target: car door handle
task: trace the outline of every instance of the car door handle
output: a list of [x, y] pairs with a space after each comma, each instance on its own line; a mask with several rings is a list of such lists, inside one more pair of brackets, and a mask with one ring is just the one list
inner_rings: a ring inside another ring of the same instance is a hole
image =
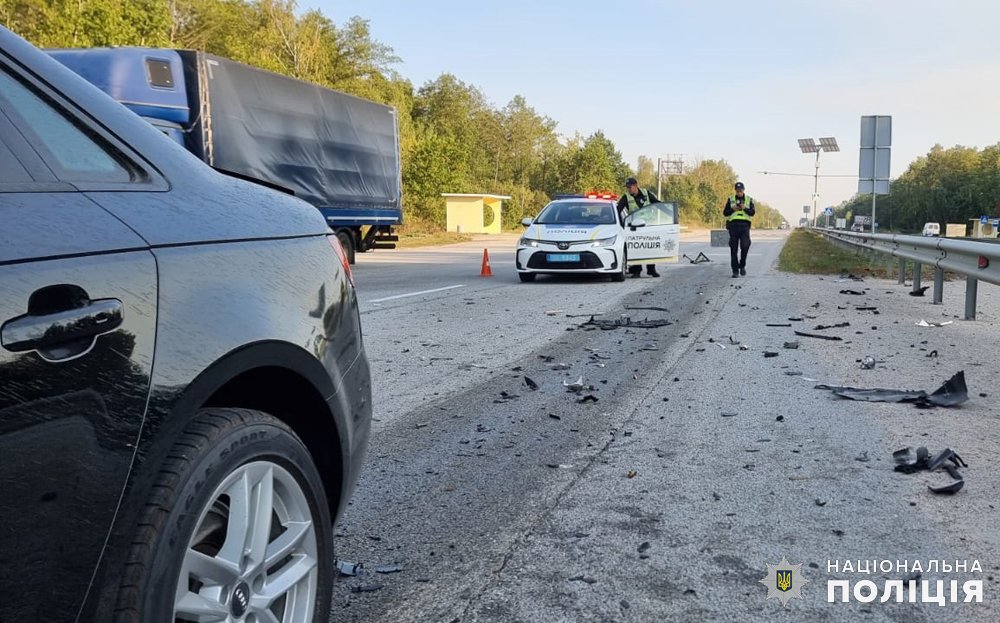
[[87, 338], [94, 338], [117, 329], [123, 323], [123, 303], [117, 299], [100, 299], [91, 301], [83, 307], [42, 315], [27, 314], [7, 321], [0, 330], [0, 344], [7, 350], [13, 352], [21, 352], [50, 349], [67, 343]]

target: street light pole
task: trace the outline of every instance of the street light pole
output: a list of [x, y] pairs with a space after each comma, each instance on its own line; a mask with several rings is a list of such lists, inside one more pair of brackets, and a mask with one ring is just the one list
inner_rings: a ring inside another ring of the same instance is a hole
[[818, 179], [819, 163], [821, 150], [817, 150], [816, 153], [815, 167], [814, 182], [813, 205], [813, 226], [815, 229], [817, 221], [818, 199]]
[[817, 220], [818, 200], [818, 184], [820, 152], [824, 151], [833, 152], [839, 151], [839, 147], [835, 138], [831, 137], [819, 138], [818, 144], [813, 138], [799, 139], [798, 142], [802, 153], [816, 153], [814, 180], [813, 207], [813, 227], [816, 227]]

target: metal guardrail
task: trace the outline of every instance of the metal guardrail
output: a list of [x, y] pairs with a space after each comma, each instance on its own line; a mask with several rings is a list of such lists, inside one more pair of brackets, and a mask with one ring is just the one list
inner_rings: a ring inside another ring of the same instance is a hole
[[841, 243], [890, 255], [899, 259], [899, 284], [905, 284], [907, 260], [913, 262], [912, 291], [921, 291], [921, 269], [924, 264], [935, 267], [933, 304], [942, 304], [945, 271], [966, 276], [966, 295], [965, 320], [975, 320], [979, 280], [1000, 286], [1000, 245], [987, 242], [949, 238], [891, 234], [877, 234], [817, 228], [818, 232]]

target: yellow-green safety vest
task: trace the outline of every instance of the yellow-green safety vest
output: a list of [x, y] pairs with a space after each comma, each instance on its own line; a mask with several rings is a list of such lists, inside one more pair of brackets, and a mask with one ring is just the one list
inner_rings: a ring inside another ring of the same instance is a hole
[[[630, 193], [626, 192], [626, 195], [628, 207], [628, 213], [630, 214], [636, 211], [640, 208], [634, 196]], [[650, 203], [648, 192], [644, 189], [639, 188], [639, 193], [642, 197], [644, 201], [643, 208]]]
[[[736, 221], [746, 221], [750, 222], [752, 219], [746, 212], [742, 210], [734, 211], [734, 212], [727, 218], [727, 222]], [[737, 197], [733, 194], [729, 199], [730, 207], [735, 208], [737, 204]], [[744, 195], [743, 199], [744, 201], [744, 206], [749, 206], [753, 199], [748, 195]]]

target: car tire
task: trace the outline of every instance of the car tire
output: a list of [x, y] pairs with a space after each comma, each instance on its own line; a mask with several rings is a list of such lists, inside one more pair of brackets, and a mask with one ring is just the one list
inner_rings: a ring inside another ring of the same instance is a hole
[[337, 231], [337, 237], [348, 259], [348, 262], [351, 266], [355, 264], [356, 251], [354, 241], [354, 236], [348, 232], [343, 230]]
[[518, 275], [521, 282], [531, 282], [535, 281], [536, 275], [535, 273], [531, 273], [519, 272]]
[[611, 276], [611, 282], [623, 282], [625, 281], [628, 268], [627, 265], [627, 254], [623, 259], [621, 263], [621, 270]]
[[[166, 460], [160, 464], [131, 544], [118, 596], [115, 621], [121, 623], [199, 620], [188, 613], [202, 609], [235, 619], [277, 620], [313, 623], [328, 621], [333, 579], [332, 527], [323, 484], [307, 449], [290, 428], [268, 414], [246, 409], [213, 409], [200, 411], [177, 438]], [[269, 499], [270, 512], [263, 512], [263, 499]]]

